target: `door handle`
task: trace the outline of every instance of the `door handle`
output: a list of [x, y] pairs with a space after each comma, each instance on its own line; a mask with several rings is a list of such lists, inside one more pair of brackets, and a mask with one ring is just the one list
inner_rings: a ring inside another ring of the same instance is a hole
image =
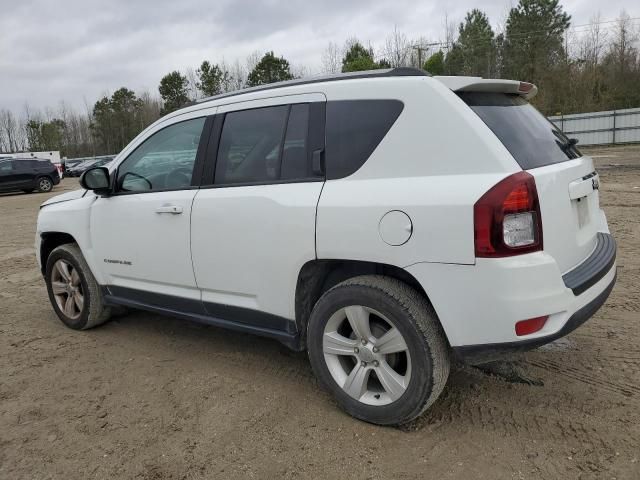
[[171, 205], [164, 205], [157, 208], [156, 208], [155, 212], [160, 214], [164, 213], [175, 214], [179, 214], [183, 213], [183, 209], [181, 206]]

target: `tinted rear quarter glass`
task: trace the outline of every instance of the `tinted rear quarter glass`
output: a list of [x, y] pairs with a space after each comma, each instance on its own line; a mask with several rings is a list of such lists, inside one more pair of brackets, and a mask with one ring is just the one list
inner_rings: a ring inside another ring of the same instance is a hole
[[386, 100], [362, 100], [328, 101], [326, 111], [326, 171], [327, 179], [336, 179], [345, 177], [352, 174], [362, 166], [382, 140], [403, 110], [403, 102], [396, 100]]
[[459, 96], [484, 122], [493, 132], [508, 150], [523, 170], [532, 169], [562, 162], [579, 157], [582, 155], [575, 146], [569, 144], [569, 139], [553, 124], [543, 115], [519, 95], [499, 93], [469, 92], [460, 92]]

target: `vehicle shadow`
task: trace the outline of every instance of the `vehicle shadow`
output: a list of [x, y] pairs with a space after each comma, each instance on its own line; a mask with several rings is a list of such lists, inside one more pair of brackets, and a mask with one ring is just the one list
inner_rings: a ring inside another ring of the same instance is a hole
[[[265, 382], [284, 382], [298, 385], [302, 389], [321, 390], [309, 364], [306, 352], [295, 352], [275, 340], [162, 315], [133, 310], [125, 315], [116, 317], [102, 328], [124, 330], [128, 332], [114, 332], [117, 337], [133, 338], [138, 346], [142, 342], [148, 342], [157, 347], [158, 361], [164, 361], [159, 357], [170, 358], [176, 369], [194, 364], [215, 365], [218, 374], [253, 379], [257, 374]], [[454, 362], [447, 385], [442, 395], [429, 410], [412, 422], [398, 428], [404, 432], [412, 432], [448, 423], [454, 424], [469, 415], [474, 415], [473, 408], [474, 402], [491, 403], [500, 402], [501, 392], [513, 383], [524, 384], [534, 388], [540, 383], [530, 382], [512, 362], [495, 362], [492, 366], [481, 369], [460, 364]], [[322, 392], [322, 396], [332, 403], [331, 396], [326, 392]], [[215, 363], [210, 362], [215, 357]]]
[[[187, 361], [214, 355], [223, 361], [217, 364], [226, 367], [241, 368], [245, 366], [253, 372], [257, 370], [265, 374], [272, 373], [277, 376], [306, 378], [315, 381], [306, 353], [293, 351], [276, 340], [173, 317], [137, 310], [130, 310], [125, 314], [116, 316], [102, 328], [126, 329], [128, 333], [122, 335], [138, 337], [142, 340], [151, 336], [156, 337], [150, 342], [163, 344], [162, 354]], [[192, 356], [192, 359], [183, 359], [183, 355]]]
[[9, 192], [0, 192], [0, 197], [8, 197], [23, 196], [35, 194], [40, 193], [38, 192], [32, 192], [16, 191], [13, 191]]

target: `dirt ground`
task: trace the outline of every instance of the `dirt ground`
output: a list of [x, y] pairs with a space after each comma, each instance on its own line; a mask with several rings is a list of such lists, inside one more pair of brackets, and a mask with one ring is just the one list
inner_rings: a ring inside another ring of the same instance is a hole
[[[382, 428], [356, 421], [340, 411], [329, 396], [318, 388], [305, 356], [290, 352], [273, 341], [141, 312], [134, 313], [87, 332], [76, 332], [63, 327], [51, 309], [32, 249], [38, 205], [50, 195], [3, 194], [0, 203], [0, 479], [63, 479], [338, 478], [403, 479], [407, 478], [542, 479], [639, 479], [640, 471], [640, 146], [593, 150], [602, 180], [601, 198], [618, 245], [618, 284], [596, 317], [568, 337], [542, 349], [524, 354], [517, 362], [494, 365], [491, 371], [461, 366], [454, 368], [443, 396], [424, 416], [405, 428]], [[77, 180], [67, 179], [51, 195], [77, 188]]]

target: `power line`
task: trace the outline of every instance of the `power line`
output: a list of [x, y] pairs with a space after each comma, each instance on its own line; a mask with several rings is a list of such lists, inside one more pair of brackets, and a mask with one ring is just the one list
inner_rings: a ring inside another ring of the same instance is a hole
[[[458, 41], [453, 40], [449, 41], [433, 42], [425, 44], [416, 44], [408, 45], [400, 49], [392, 50], [388, 50], [374, 55], [374, 60], [386, 59], [389, 55], [398, 54], [406, 55], [408, 50], [418, 50], [418, 59], [420, 60], [422, 55], [422, 51], [428, 51], [430, 47], [439, 47], [447, 49], [451, 48]], [[565, 36], [568, 32], [579, 33], [584, 33], [589, 30], [583, 27], [590, 27], [621, 22], [619, 18], [613, 20], [609, 20], [584, 24], [576, 25], [567, 29], [563, 32]], [[547, 36], [549, 30], [529, 30], [531, 31], [519, 32], [509, 35], [510, 39], [526, 38]], [[485, 35], [466, 36], [466, 40], [474, 41], [475, 40], [487, 40], [489, 37]], [[640, 17], [633, 17], [624, 20], [629, 24], [634, 25], [640, 20]], [[607, 30], [618, 27], [617, 25], [609, 25], [603, 29]], [[496, 38], [495, 34], [492, 39]]]

